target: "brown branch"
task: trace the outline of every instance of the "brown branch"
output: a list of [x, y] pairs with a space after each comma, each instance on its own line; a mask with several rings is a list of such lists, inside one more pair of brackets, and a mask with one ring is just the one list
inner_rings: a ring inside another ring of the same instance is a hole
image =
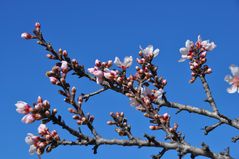
[[82, 98], [86, 100], [86, 101], [91, 97], [101, 93], [102, 92], [106, 91], [108, 88], [104, 87], [105, 88], [101, 88], [100, 90], [87, 94], [84, 94]]
[[64, 140], [59, 142], [58, 145], [86, 145], [84, 146], [93, 145], [98, 145], [96, 146], [105, 145], [109, 145], [128, 146], [149, 147], [160, 147], [167, 150], [179, 150], [177, 149], [183, 150], [183, 153], [186, 154], [193, 154], [193, 156], [202, 156], [214, 159], [229, 159], [233, 158], [228, 155], [215, 153], [214, 153], [208, 148], [198, 148], [191, 146], [187, 144], [177, 143], [159, 142], [161, 141], [154, 142], [150, 142], [147, 140], [139, 140], [141, 139], [130, 140], [110, 139], [99, 138], [97, 139], [91, 139], [87, 142], [88, 141], [81, 141], [83, 142], [78, 141], [74, 142], [70, 141], [66, 141]]
[[214, 113], [215, 111], [218, 115], [219, 112], [214, 99], [210, 90], [210, 88], [208, 84], [204, 75], [200, 75], [199, 77], [200, 77], [203, 87], [207, 96], [207, 99], [204, 101], [207, 101], [211, 106], [213, 110]]
[[70, 127], [63, 121], [59, 118], [58, 118], [54, 115], [55, 116], [51, 116], [50, 118], [53, 123], [53, 124], [57, 124], [61, 126], [62, 128], [67, 130], [68, 132], [74, 136], [75, 136], [80, 139], [87, 139], [87, 137], [86, 137], [82, 134]]

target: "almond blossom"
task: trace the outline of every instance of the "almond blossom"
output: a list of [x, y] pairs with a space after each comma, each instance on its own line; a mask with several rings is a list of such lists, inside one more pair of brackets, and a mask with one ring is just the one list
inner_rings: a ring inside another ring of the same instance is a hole
[[32, 156], [37, 150], [37, 147], [36, 146], [39, 141], [40, 138], [39, 137], [32, 134], [33, 133], [28, 133], [26, 137], [25, 138], [25, 142], [30, 145], [29, 152]]
[[144, 50], [140, 45], [140, 49], [143, 54], [143, 57], [147, 58], [150, 57], [154, 57], [154, 58], [158, 55], [160, 50], [158, 48], [154, 50], [153, 45], [148, 45]]
[[93, 67], [95, 68], [90, 68], [89, 67], [88, 72], [94, 75], [95, 77], [96, 75], [96, 80], [97, 84], [101, 84], [103, 82], [103, 78], [104, 74], [102, 70], [98, 70], [100, 69], [97, 67]]
[[[141, 96], [140, 96], [142, 99], [144, 103], [148, 105], [149, 104], [153, 101], [157, 101], [161, 100], [162, 96], [164, 92], [163, 89], [155, 90], [156, 89], [152, 90], [151, 91], [148, 87], [144, 87], [142, 88], [141, 89]], [[128, 98], [130, 99], [130, 104], [131, 106], [135, 106], [136, 107], [141, 106], [140, 102], [137, 101], [137, 99], [130, 97], [132, 98]]]
[[114, 63], [119, 67], [123, 69], [124, 71], [127, 67], [128, 69], [132, 64], [133, 60], [132, 56], [127, 56], [124, 58], [124, 62], [123, 62], [117, 57], [115, 57]]
[[197, 40], [198, 44], [200, 44], [204, 50], [209, 51], [213, 51], [211, 50], [215, 49], [216, 45], [214, 42], [209, 42], [209, 40], [204, 40], [203, 42], [200, 35], [198, 35], [198, 42]]
[[62, 61], [61, 64], [61, 69], [63, 73], [67, 73], [68, 69], [68, 65], [67, 61]]
[[111, 70], [107, 69], [105, 69], [104, 72], [104, 77], [107, 79], [112, 80], [117, 78], [119, 73], [118, 72], [118, 71]]
[[183, 62], [188, 59], [188, 54], [191, 50], [192, 52], [192, 49], [194, 45], [193, 41], [187, 40], [186, 39], [185, 46], [185, 47], [179, 49], [179, 50], [182, 55], [181, 56], [181, 60], [180, 58], [178, 62]]
[[45, 124], [40, 124], [38, 128], [38, 133], [42, 135], [47, 134], [45, 133], [49, 130], [48, 129]]
[[17, 107], [16, 110], [18, 113], [23, 114], [28, 114], [29, 113], [31, 108], [26, 102], [22, 101], [18, 101], [15, 105]]
[[21, 38], [28, 40], [33, 38], [34, 37], [30, 34], [25, 32], [26, 33], [22, 33], [21, 36]]
[[34, 122], [35, 120], [34, 116], [32, 114], [28, 114], [24, 116], [21, 120], [23, 123], [28, 124]]
[[181, 54], [181, 60], [180, 58], [178, 62], [183, 62], [188, 59], [192, 59], [194, 56], [197, 57], [202, 54], [202, 55], [206, 56], [206, 52], [209, 51], [213, 51], [211, 50], [215, 49], [216, 45], [214, 42], [210, 42], [209, 40], [205, 40], [203, 41], [200, 35], [198, 35], [198, 39], [196, 43], [194, 45], [194, 42], [190, 40], [186, 40], [185, 45], [186, 46], [179, 49], [179, 50]]
[[225, 81], [229, 83], [231, 85], [233, 85], [231, 87], [227, 88], [227, 92], [230, 93], [234, 93], [238, 92], [239, 94], [239, 67], [235, 66], [236, 65], [232, 65], [228, 68], [231, 70], [232, 76], [230, 75], [226, 75], [225, 77]]

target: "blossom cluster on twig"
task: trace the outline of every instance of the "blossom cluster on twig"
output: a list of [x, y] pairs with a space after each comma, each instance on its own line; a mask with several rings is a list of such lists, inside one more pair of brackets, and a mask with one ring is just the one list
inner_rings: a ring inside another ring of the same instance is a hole
[[[200, 35], [195, 43], [193, 41], [187, 40], [184, 47], [180, 49], [181, 55], [180, 63], [188, 59], [192, 77], [190, 81], [192, 84], [199, 76], [207, 97], [206, 101], [209, 103], [213, 110], [211, 111], [200, 108], [168, 101], [164, 88], [167, 84], [167, 80], [162, 76], [158, 74], [158, 67], [153, 64], [153, 59], [158, 56], [160, 49], [154, 49], [153, 45], [148, 45], [145, 49], [140, 46], [139, 55], [136, 59], [137, 65], [135, 68], [135, 73], [128, 73], [128, 68], [133, 65], [133, 56], [127, 56], [122, 60], [116, 56], [113, 63], [112, 59], [105, 62], [96, 58], [94, 66], [86, 69], [84, 65], [78, 63], [78, 60], [70, 58], [67, 51], [61, 49], [55, 50], [51, 44], [45, 40], [42, 34], [40, 23], [36, 23], [33, 34], [27, 33], [22, 33], [21, 37], [25, 39], [36, 39], [38, 44], [42, 46], [48, 51], [47, 58], [58, 61], [46, 74], [52, 84], [60, 88], [58, 93], [64, 96], [64, 101], [72, 106], [68, 109], [79, 128], [77, 131], [66, 124], [60, 115], [56, 116], [57, 109], [50, 110], [50, 103], [46, 100], [43, 101], [39, 96], [37, 102], [31, 106], [23, 101], [16, 102], [16, 112], [26, 115], [21, 119], [24, 123], [28, 124], [37, 120], [42, 121], [38, 129], [39, 137], [29, 133], [26, 138], [26, 142], [30, 145], [30, 154], [35, 152], [40, 155], [46, 150], [48, 152], [61, 145], [92, 145], [95, 154], [100, 145], [146, 146], [147, 147], [157, 147], [162, 148], [158, 155], [153, 155], [153, 158], [161, 158], [168, 150], [177, 150], [180, 159], [187, 154], [191, 154], [191, 158], [202, 156], [213, 158], [227, 159], [232, 158], [228, 152], [216, 153], [211, 150], [204, 142], [201, 148], [197, 148], [188, 144], [181, 132], [178, 131], [179, 124], [175, 122], [172, 124], [170, 115], [166, 112], [161, 112], [160, 108], [165, 107], [178, 109], [178, 113], [181, 111], [186, 111], [217, 119], [219, 122], [211, 126], [205, 126], [205, 134], [207, 134], [224, 123], [239, 130], [239, 121], [228, 117], [220, 113], [217, 106], [205, 77], [206, 74], [210, 74], [213, 70], [206, 64], [207, 60], [206, 55], [216, 47], [215, 43], [208, 40], [203, 41]], [[112, 119], [107, 122], [108, 125], [115, 125], [115, 130], [119, 136], [127, 136], [129, 140], [113, 139], [107, 139], [103, 138], [94, 126], [95, 117], [89, 113], [84, 113], [83, 104], [92, 97], [110, 89], [125, 96], [129, 99], [129, 104], [134, 107], [144, 115], [150, 121], [149, 128], [152, 130], [162, 130], [165, 134], [165, 139], [170, 142], [162, 142], [155, 137], [145, 134], [146, 141], [134, 136], [131, 131], [132, 128], [123, 112], [109, 113]], [[66, 78], [70, 72], [80, 78], [87, 78], [101, 86], [102, 89], [87, 94], [82, 93], [78, 96], [76, 87], [71, 85]], [[231, 64], [230, 68], [233, 76], [227, 75], [224, 80], [233, 85], [226, 90], [230, 93], [239, 92], [239, 68]], [[76, 141], [69, 141], [65, 139], [61, 139], [55, 130], [49, 131], [46, 125], [49, 121], [58, 125], [69, 132], [72, 135], [76, 137]], [[90, 135], [80, 130], [83, 125], [87, 126], [91, 133]], [[237, 137], [233, 137], [233, 141], [237, 141]]]

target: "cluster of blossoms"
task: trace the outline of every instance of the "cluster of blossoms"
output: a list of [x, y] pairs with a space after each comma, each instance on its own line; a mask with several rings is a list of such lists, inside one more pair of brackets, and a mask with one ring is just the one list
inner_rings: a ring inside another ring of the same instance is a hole
[[[100, 84], [105, 80], [114, 81], [118, 83], [118, 84], [122, 84], [124, 78], [124, 74], [121, 72], [117, 70], [112, 70], [108, 69], [112, 66], [112, 61], [110, 60], [107, 62], [101, 62], [101, 61], [97, 59], [95, 62], [95, 66], [92, 68], [90, 68], [89, 67], [88, 72], [92, 74], [96, 77], [96, 81], [99, 85]], [[132, 65], [132, 60], [133, 62], [132, 56], [128, 57], [125, 57], [123, 62], [122, 63], [118, 57], [116, 57], [114, 63], [123, 70], [123, 72]]]
[[189, 64], [190, 64], [191, 73], [192, 77], [190, 81], [191, 83], [194, 82], [197, 76], [200, 75], [210, 74], [212, 71], [212, 69], [206, 65], [203, 64], [205, 64], [207, 60], [206, 56], [208, 51], [212, 51], [216, 46], [214, 42], [209, 42], [209, 40], [206, 40], [202, 41], [201, 37], [199, 34], [197, 42], [193, 43], [195, 42], [188, 40], [185, 43], [185, 47], [181, 48], [180, 47], [181, 58], [178, 62], [182, 62], [188, 59], [189, 60], [190, 60]]
[[85, 116], [81, 116], [77, 113], [75, 109], [71, 108], [68, 108], [68, 111], [73, 114], [74, 114], [72, 117], [76, 122], [78, 125], [86, 125], [88, 123], [93, 123], [93, 122], [95, 118], [94, 116], [89, 114], [89, 113]]
[[44, 151], [46, 147], [47, 152], [51, 150], [51, 146], [47, 147], [49, 145], [53, 145], [57, 143], [57, 141], [61, 141], [60, 140], [59, 136], [55, 130], [54, 130], [50, 132], [48, 128], [47, 128], [45, 124], [40, 124], [40, 126], [38, 128], [38, 132], [40, 136], [36, 136], [30, 133], [28, 133], [25, 139], [25, 142], [30, 145], [29, 152], [31, 154], [38, 153], [36, 154], [41, 155]]
[[[37, 37], [29, 33], [25, 32], [21, 34], [21, 37], [24, 39], [28, 40], [36, 38]], [[41, 27], [40, 23], [38, 22], [36, 22], [35, 25], [35, 32], [39, 32]]]
[[143, 112], [145, 112], [146, 109], [145, 106], [150, 107], [151, 104], [156, 101], [160, 101], [164, 92], [163, 89], [156, 90], [156, 89], [151, 90], [147, 87], [143, 87], [142, 89], [141, 87], [141, 92], [140, 99], [137, 99], [133, 97], [130, 97], [130, 105], [137, 107], [135, 108], [142, 111]]
[[231, 70], [232, 76], [230, 75], [226, 75], [225, 77], [225, 81], [229, 83], [231, 86], [230, 88], [227, 88], [227, 92], [229, 93], [233, 93], [238, 92], [239, 94], [239, 67], [235, 66], [236, 65], [232, 65], [228, 68]]
[[[60, 83], [64, 83], [66, 76], [68, 72], [68, 65], [67, 61], [61, 61], [61, 63], [57, 63], [52, 69], [52, 70], [47, 72], [46, 74], [49, 78], [49, 79], [52, 84], [59, 85]], [[62, 52], [66, 52], [65, 50]]]
[[116, 125], [117, 127], [116, 129], [115, 127], [115, 131], [121, 136], [125, 136], [129, 134], [127, 133], [130, 133], [131, 127], [127, 122], [127, 120], [124, 116], [124, 113], [122, 112], [117, 112], [115, 113], [111, 112], [110, 115], [113, 119], [113, 122], [112, 120], [108, 121], [107, 122], [108, 125]]
[[[15, 104], [16, 108], [16, 111], [21, 114], [25, 114], [26, 115], [22, 118], [22, 122], [23, 122], [27, 124], [34, 122], [36, 120], [40, 120], [46, 118], [48, 118], [51, 114], [50, 110], [50, 105], [48, 101], [46, 100], [43, 101], [41, 97], [38, 97], [37, 102], [37, 104], [36, 102], [32, 108], [30, 105], [23, 101], [19, 101]], [[53, 111], [55, 114], [57, 110], [55, 109], [53, 109]]]

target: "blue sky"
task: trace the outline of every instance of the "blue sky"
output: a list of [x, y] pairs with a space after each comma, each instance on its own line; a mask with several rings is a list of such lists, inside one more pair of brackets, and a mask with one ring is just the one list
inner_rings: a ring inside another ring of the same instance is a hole
[[[71, 0], [65, 1], [45, 0], [37, 1], [24, 0], [26, 1], [12, 0], [6, 1], [0, 0], [0, 45], [2, 64], [0, 83], [1, 83], [1, 101], [2, 113], [0, 117], [2, 122], [1, 141], [1, 157], [10, 159], [37, 158], [28, 154], [28, 145], [24, 143], [25, 136], [28, 132], [37, 133], [38, 122], [28, 126], [20, 122], [22, 116], [16, 113], [14, 104], [19, 100], [23, 100], [29, 103], [33, 103], [39, 95], [46, 99], [63, 114], [63, 118], [73, 126], [77, 127], [70, 119], [70, 115], [66, 110], [69, 106], [64, 102], [62, 97], [56, 93], [58, 88], [50, 84], [45, 72], [51, 69], [54, 63], [45, 58], [46, 50], [36, 45], [34, 41], [25, 41], [20, 38], [21, 33], [32, 30], [35, 22], [39, 21], [42, 25], [42, 30], [48, 40], [52, 42], [55, 48], [67, 49], [69, 54], [87, 67], [92, 67], [96, 58], [103, 60], [114, 59], [115, 55], [121, 57], [132, 55], [135, 59], [139, 50], [139, 45], [145, 46], [151, 44], [160, 49], [160, 54], [155, 61], [161, 75], [167, 79], [168, 83], [165, 89], [169, 100], [210, 109], [208, 105], [203, 102], [205, 95], [200, 82], [196, 81], [193, 85], [188, 83], [190, 73], [187, 63], [178, 63], [177, 61], [180, 57], [179, 48], [184, 45], [185, 40], [189, 39], [196, 40], [198, 34], [201, 34], [202, 38], [212, 40], [217, 44], [217, 48], [208, 55], [208, 64], [213, 68], [213, 74], [207, 77], [220, 111], [232, 118], [238, 117], [238, 94], [231, 95], [226, 93], [227, 83], [223, 80], [225, 75], [230, 73], [228, 67], [231, 64], [239, 65], [239, 54], [238, 50], [239, 36], [239, 0], [203, 0], [199, 1], [187, 0], [140, 0], [122, 1], [102, 0], [77, 1]], [[128, 99], [118, 94], [113, 95], [110, 90], [88, 102], [85, 106], [86, 111], [90, 112], [96, 116], [95, 125], [103, 137], [117, 137], [113, 128], [104, 124], [110, 118], [108, 113], [112, 111], [124, 111], [132, 126], [133, 134], [141, 138], [145, 132], [156, 135], [163, 140], [162, 133], [148, 130], [148, 120], [144, 118], [142, 114], [129, 105]], [[207, 136], [203, 136], [201, 128], [214, 122], [205, 117], [186, 113], [174, 114], [176, 110], [162, 109], [162, 113], [169, 112], [173, 120], [179, 123], [179, 130], [185, 134], [187, 141], [197, 147], [203, 141], [211, 145], [212, 150], [219, 152], [230, 145], [233, 157], [239, 158], [238, 143], [232, 145], [230, 138], [238, 134], [236, 130], [226, 126], [222, 126]], [[150, 155], [158, 153], [159, 149], [140, 148], [129, 148], [101, 146], [97, 155], [93, 155], [90, 147], [61, 147], [48, 154], [43, 155], [43, 159], [90, 159], [118, 159], [122, 158], [129, 159], [135, 158], [140, 159], [150, 158]], [[88, 93], [99, 88], [96, 84], [90, 83], [86, 80], [79, 80], [75, 76], [72, 80], [81, 92]], [[170, 152], [163, 158], [176, 158], [176, 152]], [[60, 129], [56, 128], [63, 137], [72, 139]], [[55, 126], [48, 125], [52, 128]]]

